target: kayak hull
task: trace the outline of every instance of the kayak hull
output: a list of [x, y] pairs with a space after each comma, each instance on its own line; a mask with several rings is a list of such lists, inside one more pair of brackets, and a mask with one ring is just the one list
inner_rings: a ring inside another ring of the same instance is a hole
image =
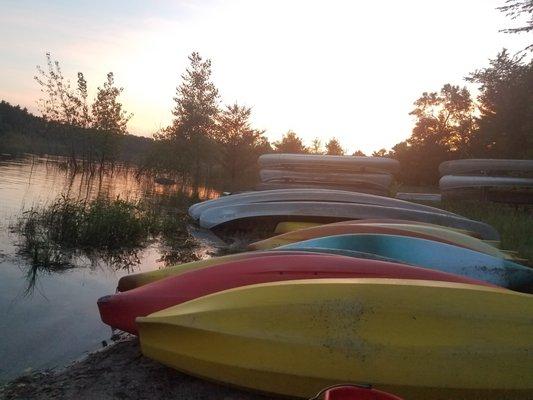
[[376, 388], [409, 399], [450, 399], [527, 398], [533, 394], [533, 383], [529, 374], [533, 368], [531, 330], [533, 326], [533, 304], [529, 295], [474, 285], [441, 282], [377, 279], [320, 279], [282, 282], [242, 287], [203, 297], [138, 319], [142, 352], [149, 357], [187, 373], [255, 390], [284, 395], [308, 398], [327, 386], [348, 382], [372, 385]]

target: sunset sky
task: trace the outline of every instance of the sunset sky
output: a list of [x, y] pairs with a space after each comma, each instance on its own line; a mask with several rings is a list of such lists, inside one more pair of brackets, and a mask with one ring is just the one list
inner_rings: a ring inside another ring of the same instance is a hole
[[277, 140], [289, 129], [294, 130], [309, 143], [317, 136], [325, 141], [335, 135], [349, 152], [360, 149], [368, 153], [383, 147], [388, 148], [409, 136], [414, 121], [408, 114], [421, 92], [437, 90], [445, 83], [464, 84], [463, 77], [475, 69], [483, 67], [504, 46], [513, 53], [524, 48], [532, 40], [525, 35], [509, 35], [497, 31], [515, 24], [495, 9], [503, 0], [482, 0], [328, 1], [237, 1], [229, 0], [137, 1], [133, 0], [49, 1], [0, 0], [0, 98], [26, 107], [35, 112], [39, 89], [33, 79], [36, 64], [44, 65], [46, 50], [61, 62], [64, 74], [74, 82], [77, 71], [83, 71], [93, 92], [103, 82], [108, 71], [113, 71], [118, 85], [125, 87], [122, 99], [126, 109], [135, 114], [129, 125], [131, 133], [148, 136], [170, 123], [175, 89], [186, 66], [188, 54], [195, 50], [213, 62], [213, 80], [219, 89], [223, 104], [236, 101], [253, 107], [253, 125], [265, 130], [270, 140]]

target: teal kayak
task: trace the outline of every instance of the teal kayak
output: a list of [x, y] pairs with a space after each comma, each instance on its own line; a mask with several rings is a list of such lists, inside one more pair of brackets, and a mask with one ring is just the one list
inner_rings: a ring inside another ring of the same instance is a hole
[[506, 288], [529, 291], [533, 286], [533, 269], [513, 262], [461, 247], [429, 240], [411, 237], [381, 234], [349, 234], [347, 235], [328, 236], [294, 243], [276, 248], [277, 249], [297, 250], [316, 249], [336, 249], [371, 253], [395, 261], [461, 275], [495, 284]]

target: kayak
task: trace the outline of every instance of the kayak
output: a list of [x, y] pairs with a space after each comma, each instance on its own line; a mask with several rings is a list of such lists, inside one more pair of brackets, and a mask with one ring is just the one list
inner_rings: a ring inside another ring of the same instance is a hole
[[[350, 220], [338, 222], [335, 224], [356, 224], [360, 223], [363, 224], [378, 223], [397, 224], [424, 225], [442, 228], [462, 233], [479, 238], [479, 235], [474, 232], [460, 229], [441, 226], [441, 225], [425, 223], [417, 221], [413, 221], [397, 219], [361, 219], [357, 220]], [[293, 221], [286, 221], [284, 222], [279, 222], [276, 226], [274, 233], [280, 234], [302, 229], [310, 228], [311, 227], [325, 225], [324, 223]], [[493, 245], [499, 243], [499, 241], [490, 241]]]
[[227, 205], [208, 209], [201, 214], [199, 222], [201, 227], [209, 229], [215, 228], [229, 223], [242, 222], [247, 219], [255, 220], [263, 218], [273, 219], [302, 218], [307, 218], [307, 221], [319, 218], [319, 222], [344, 220], [384, 218], [391, 219], [403, 219], [424, 222], [468, 230], [476, 232], [484, 239], [499, 240], [499, 234], [494, 228], [487, 224], [458, 216], [392, 207], [387, 207], [375, 205], [308, 201], [294, 201], [292, 202], [271, 202], [248, 204]]
[[471, 188], [533, 188], [533, 178], [500, 177], [480, 176], [459, 176], [445, 175], [439, 181], [439, 189], [444, 190], [462, 189]]
[[321, 201], [346, 203], [369, 204], [431, 212], [458, 216], [456, 214], [433, 207], [382, 196], [338, 190], [318, 189], [281, 189], [279, 190], [268, 190], [257, 192], [247, 192], [229, 195], [197, 203], [189, 207], [188, 212], [191, 217], [196, 220], [200, 218], [201, 213], [211, 208], [227, 205], [246, 204], [269, 202], [304, 201]]
[[463, 399], [531, 399], [533, 395], [533, 381], [530, 374], [533, 369], [533, 296], [498, 288], [449, 282], [391, 279], [316, 279], [279, 282], [240, 287], [202, 297], [137, 319], [142, 353], [148, 357], [189, 374], [249, 389], [289, 396], [309, 398], [325, 387], [348, 382], [369, 385], [411, 400]]
[[394, 173], [399, 171], [400, 167], [400, 163], [396, 160], [390, 158], [378, 157], [352, 156], [319, 155], [303, 154], [291, 154], [285, 153], [283, 154], [264, 154], [259, 157], [258, 163], [261, 168], [282, 167], [325, 169], [331, 170], [340, 169], [344, 169], [359, 170], [369, 168], [374, 170], [385, 171]]
[[446, 175], [459, 175], [467, 173], [505, 172], [533, 172], [533, 160], [501, 159], [463, 159], [461, 160], [456, 160], [446, 161], [440, 164], [439, 169], [441, 176]]
[[533, 290], [533, 269], [513, 262], [454, 245], [417, 238], [404, 236], [377, 234], [350, 234], [346, 235], [329, 236], [298, 242], [280, 247], [289, 250], [302, 250], [306, 248], [335, 248], [367, 252], [372, 253], [398, 261], [455, 274], [461, 275], [491, 283], [498, 286], [520, 290]]
[[270, 182], [260, 182], [255, 187], [255, 191], [278, 190], [295, 190], [299, 189], [318, 190], [337, 190], [355, 193], [361, 193], [382, 196], [389, 196], [389, 187], [380, 185], [376, 183], [366, 182], [362, 181], [357, 183], [347, 184], [310, 181], [291, 182], [287, 181], [272, 181]]
[[[243, 259], [248, 259], [258, 257], [282, 255], [288, 255], [284, 252], [270, 251], [263, 251], [259, 252], [253, 252], [239, 253], [205, 259], [197, 261], [175, 265], [161, 269], [128, 275], [121, 277], [118, 282], [117, 291], [122, 292], [134, 289], [143, 285], [172, 276], [179, 275], [192, 270], [208, 267], [225, 262]], [[303, 251], [294, 251], [290, 254], [308, 254], [305, 250]]]
[[136, 317], [145, 316], [155, 312], [202, 296], [237, 287], [261, 283], [301, 279], [340, 278], [394, 278], [432, 280], [478, 284], [485, 283], [463, 277], [432, 270], [395, 263], [327, 254], [309, 253], [305, 254], [289, 254], [259, 257], [231, 261], [204, 268], [194, 270], [151, 283], [135, 289], [100, 298], [97, 303], [102, 321], [110, 326], [137, 335]]
[[310, 400], [402, 400], [402, 399], [394, 395], [369, 387], [353, 385], [344, 385], [340, 385], [334, 386], [323, 390]]
[[251, 250], [266, 250], [292, 243], [326, 236], [330, 236], [346, 234], [362, 234], [366, 233], [385, 234], [414, 237], [455, 245], [484, 253], [500, 258], [512, 259], [514, 257], [476, 238], [460, 233], [437, 227], [411, 224], [382, 224], [374, 223], [364, 224], [360, 223], [358, 224], [330, 224], [318, 226], [287, 233], [256, 242], [252, 243], [247, 247]]
[[306, 171], [299, 171], [276, 169], [262, 169], [259, 173], [262, 182], [284, 181], [295, 182], [314, 182], [329, 183], [347, 185], [366, 183], [376, 184], [382, 186], [389, 187], [393, 180], [392, 174], [382, 173], [366, 173], [332, 172], [323, 170], [314, 172]]

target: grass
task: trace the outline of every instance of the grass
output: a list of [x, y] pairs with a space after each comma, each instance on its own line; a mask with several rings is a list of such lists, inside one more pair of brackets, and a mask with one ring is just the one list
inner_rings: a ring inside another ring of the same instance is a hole
[[82, 255], [94, 264], [98, 258], [111, 265], [129, 269], [138, 263], [137, 251], [158, 237], [162, 240], [166, 251], [174, 254], [173, 258], [177, 260], [182, 252], [187, 260], [194, 257], [194, 248], [196, 244], [187, 231], [186, 227], [188, 220], [186, 214], [170, 207], [164, 207], [159, 204], [140, 201], [128, 201], [120, 199], [99, 198], [91, 201], [81, 201], [62, 196], [47, 206], [41, 207], [34, 207], [22, 214], [14, 228], [21, 235], [20, 252], [29, 259], [34, 268], [50, 271], [56, 271], [77, 266], [76, 262]]
[[497, 229], [501, 236], [501, 245], [502, 249], [519, 251], [519, 256], [528, 260], [527, 264], [533, 267], [533, 208], [530, 206], [517, 206], [499, 203], [472, 201], [460, 200], [462, 201], [443, 201], [438, 207], [451, 211], [469, 218], [487, 223]]

